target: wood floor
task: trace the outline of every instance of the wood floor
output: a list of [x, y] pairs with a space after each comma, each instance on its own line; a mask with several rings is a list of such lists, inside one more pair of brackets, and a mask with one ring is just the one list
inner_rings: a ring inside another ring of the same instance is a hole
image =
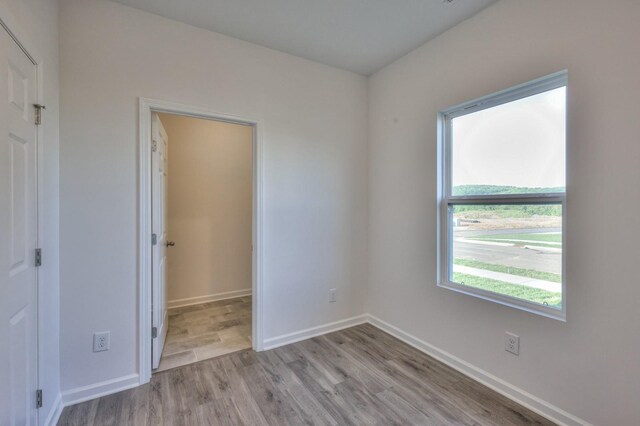
[[161, 371], [226, 354], [251, 347], [251, 316], [252, 310], [251, 297], [248, 296], [171, 309], [169, 313], [169, 325], [167, 337], [159, 366], [156, 371]]
[[552, 423], [370, 325], [366, 324], [260, 353], [246, 350], [166, 371], [154, 375], [150, 384], [65, 408], [59, 425], [367, 425], [499, 425], [548, 424]]

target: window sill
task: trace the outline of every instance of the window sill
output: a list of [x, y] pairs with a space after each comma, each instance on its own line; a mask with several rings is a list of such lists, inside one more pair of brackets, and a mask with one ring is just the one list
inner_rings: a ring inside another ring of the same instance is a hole
[[545, 317], [564, 322], [566, 322], [566, 312], [564, 308], [561, 310], [549, 307], [543, 306], [523, 300], [491, 292], [484, 290], [445, 281], [446, 282], [439, 282], [436, 286], [449, 290], [499, 304]]

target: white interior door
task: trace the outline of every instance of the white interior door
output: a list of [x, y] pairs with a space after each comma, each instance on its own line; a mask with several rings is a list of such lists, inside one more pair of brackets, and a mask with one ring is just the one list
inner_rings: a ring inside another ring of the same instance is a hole
[[0, 26], [0, 263], [1, 271], [0, 282], [0, 425], [35, 425], [37, 421], [36, 397], [37, 379], [37, 278], [35, 262], [35, 253], [37, 238], [36, 185], [36, 133], [34, 104], [36, 100], [36, 67], [5, 30]]
[[167, 205], [168, 137], [158, 115], [153, 112], [152, 120], [152, 232], [155, 236], [155, 243], [152, 250], [152, 319], [155, 335], [152, 346], [152, 360], [154, 369], [158, 368], [168, 328], [167, 313], [166, 288], [166, 251], [168, 244], [166, 223]]

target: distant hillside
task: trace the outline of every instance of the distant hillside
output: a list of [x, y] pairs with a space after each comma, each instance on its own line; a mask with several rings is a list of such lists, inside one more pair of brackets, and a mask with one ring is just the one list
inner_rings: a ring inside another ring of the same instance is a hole
[[545, 193], [564, 192], [566, 187], [522, 187], [510, 186], [488, 185], [461, 185], [459, 186], [455, 186], [452, 191], [454, 196], [477, 195], [481, 195], [512, 194], [516, 194]]
[[[536, 216], [562, 216], [562, 207], [559, 205], [499, 205], [456, 205], [454, 209], [454, 214], [460, 217], [471, 218], [479, 218], [486, 217], [487, 212], [493, 217], [512, 218], [524, 218]], [[453, 188], [453, 195], [461, 196], [468, 195], [523, 194], [565, 192], [565, 187], [539, 187], [535, 188], [508, 186], [487, 185], [461, 185]]]

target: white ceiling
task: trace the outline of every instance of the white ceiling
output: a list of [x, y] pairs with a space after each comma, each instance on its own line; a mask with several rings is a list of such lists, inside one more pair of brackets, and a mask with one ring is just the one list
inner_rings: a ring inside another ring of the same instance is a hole
[[491, 4], [496, 0], [455, 0], [451, 3], [444, 0], [114, 0], [120, 3], [199, 27], [322, 63], [366, 75], [371, 74]]

